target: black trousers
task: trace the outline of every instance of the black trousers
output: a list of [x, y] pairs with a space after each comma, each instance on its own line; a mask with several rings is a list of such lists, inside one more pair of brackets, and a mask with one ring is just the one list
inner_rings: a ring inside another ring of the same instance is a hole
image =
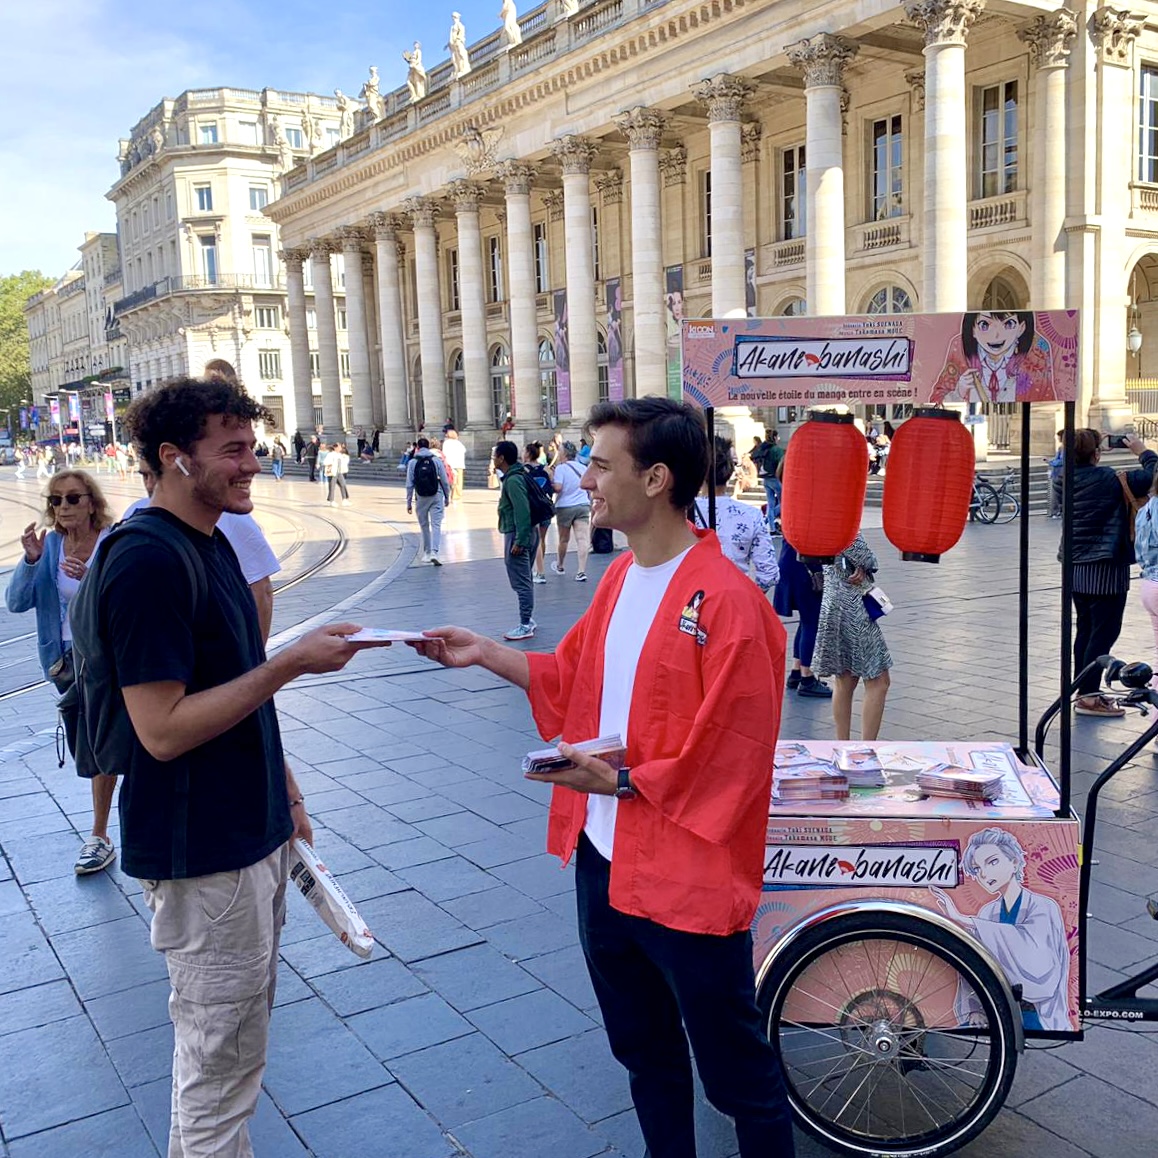
[[[1076, 612], [1076, 626], [1074, 638], [1074, 675], [1094, 659], [1111, 652], [1120, 634], [1128, 592], [1106, 595], [1073, 594], [1073, 601]], [[1098, 693], [1101, 681], [1101, 672], [1096, 669], [1082, 680], [1078, 692], [1083, 696], [1092, 696]]]
[[709, 1102], [735, 1121], [741, 1158], [794, 1158], [793, 1130], [779, 1066], [762, 1028], [755, 1000], [751, 937], [747, 931], [724, 937], [675, 931], [648, 920], [619, 913], [608, 904], [610, 866], [584, 835], [579, 841], [576, 888], [580, 939], [614, 1056], [628, 1071], [633, 1101], [650, 1158], [695, 1158], [694, 1093], [688, 1038]]

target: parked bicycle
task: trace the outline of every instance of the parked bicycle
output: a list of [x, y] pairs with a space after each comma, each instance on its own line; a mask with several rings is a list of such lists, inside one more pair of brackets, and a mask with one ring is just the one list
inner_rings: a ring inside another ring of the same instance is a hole
[[1012, 489], [1015, 477], [1015, 472], [1008, 468], [999, 487], [994, 489], [999, 503], [996, 515], [992, 521], [999, 523], [1007, 523], [1018, 517], [1021, 513], [1021, 502]]
[[1014, 470], [1008, 470], [999, 486], [995, 487], [990, 481], [979, 475], [975, 475], [969, 509], [969, 520], [987, 524], [1000, 523], [1008, 523], [1020, 515], [1021, 511], [1020, 501], [1013, 492], [1012, 486], [1015, 475]]

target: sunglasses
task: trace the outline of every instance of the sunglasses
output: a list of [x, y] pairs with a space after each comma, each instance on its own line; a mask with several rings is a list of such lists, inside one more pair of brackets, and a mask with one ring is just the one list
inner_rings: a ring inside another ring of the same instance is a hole
[[70, 493], [66, 495], [50, 495], [47, 500], [49, 505], [53, 508], [58, 508], [65, 502], [71, 506], [75, 506], [79, 504], [82, 498], [91, 497], [89, 492], [83, 492], [81, 493]]

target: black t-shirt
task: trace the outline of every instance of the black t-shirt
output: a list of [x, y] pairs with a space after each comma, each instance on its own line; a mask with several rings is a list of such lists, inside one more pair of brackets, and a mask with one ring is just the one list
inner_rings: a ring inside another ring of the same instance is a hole
[[[261, 860], [292, 835], [281, 741], [272, 698], [234, 727], [173, 761], [157, 762], [137, 741], [125, 767], [120, 796], [122, 862], [125, 872], [142, 879], [174, 879], [242, 868]], [[103, 646], [110, 649], [120, 687], [167, 681], [182, 682], [190, 695], [232, 681], [264, 662], [265, 657], [255, 605], [232, 549], [220, 530], [208, 537], [162, 509], [148, 507], [133, 518], [163, 518], [186, 535], [204, 565], [208, 595], [203, 608], [196, 609], [196, 592], [185, 560], [173, 549], [138, 535], [112, 541], [101, 569], [101, 618]]]

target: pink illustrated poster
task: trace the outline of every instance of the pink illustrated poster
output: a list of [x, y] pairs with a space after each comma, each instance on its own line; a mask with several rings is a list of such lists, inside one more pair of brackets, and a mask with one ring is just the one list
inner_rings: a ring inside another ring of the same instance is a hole
[[964, 313], [816, 317], [796, 316], [770, 319], [684, 320], [682, 326], [684, 396], [701, 406], [796, 406], [865, 403], [1028, 402], [1077, 400], [1078, 312], [1052, 311], [975, 311]]
[[[752, 925], [756, 969], [782, 938], [810, 914], [847, 903], [891, 901], [925, 910], [958, 928], [965, 940], [982, 946], [1013, 987], [1020, 987], [1022, 1025], [1027, 1031], [1062, 1032], [1078, 1031], [1078, 966], [1079, 828], [1077, 820], [1054, 817], [1046, 806], [1053, 789], [1048, 773], [1014, 763], [1004, 801], [990, 805], [915, 799], [892, 780], [884, 789], [854, 790], [847, 801], [786, 807], [773, 807], [768, 826], [763, 895]], [[980, 1012], [969, 991], [955, 985], [948, 970], [948, 988], [921, 1013], [928, 1025], [950, 1026], [975, 1024]], [[952, 746], [968, 767], [987, 767], [1013, 752], [1007, 746], [964, 743]], [[812, 992], [850, 993], [858, 984], [842, 965], [840, 977], [810, 976]], [[870, 949], [859, 954], [865, 970], [864, 986], [881, 983], [869, 974], [902, 966], [903, 962], [875, 962]], [[890, 746], [917, 760], [949, 745], [914, 743]], [[834, 746], [809, 740], [808, 748], [823, 759]], [[1018, 781], [1026, 800], [1016, 802], [1013, 781]], [[806, 1022], [810, 1011], [797, 1009], [793, 1015]]]

